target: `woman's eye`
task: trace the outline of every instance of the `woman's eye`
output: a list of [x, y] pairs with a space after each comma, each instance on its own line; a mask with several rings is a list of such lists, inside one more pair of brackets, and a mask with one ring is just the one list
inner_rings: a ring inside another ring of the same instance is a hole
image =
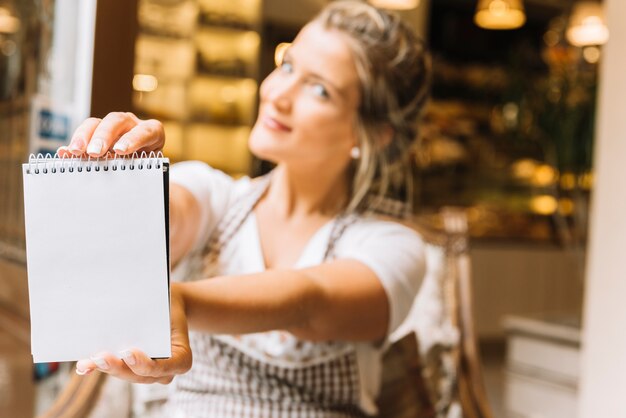
[[290, 73], [293, 71], [293, 67], [289, 62], [285, 62], [283, 61], [280, 65], [280, 67], [279, 67], [281, 71], [286, 73]]
[[329, 96], [327, 89], [321, 84], [312, 84], [312, 89], [314, 93], [315, 94], [320, 97], [324, 98], [328, 98]]

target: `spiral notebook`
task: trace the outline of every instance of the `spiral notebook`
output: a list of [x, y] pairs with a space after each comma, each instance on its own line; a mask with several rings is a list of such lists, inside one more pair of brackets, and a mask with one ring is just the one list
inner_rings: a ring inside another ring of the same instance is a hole
[[171, 356], [169, 305], [168, 160], [159, 155], [145, 154], [122, 159], [88, 160], [33, 156], [23, 166], [25, 227], [31, 327], [31, 351], [35, 362], [75, 361], [103, 352], [115, 353], [135, 346], [154, 358], [166, 358]]

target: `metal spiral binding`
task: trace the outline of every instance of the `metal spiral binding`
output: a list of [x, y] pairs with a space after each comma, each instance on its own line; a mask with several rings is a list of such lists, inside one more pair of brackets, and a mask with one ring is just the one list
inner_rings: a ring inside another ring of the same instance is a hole
[[61, 156], [58, 152], [53, 155], [49, 154], [30, 154], [28, 161], [28, 167], [25, 173], [37, 175], [46, 174], [84, 172], [115, 171], [154, 169], [160, 170], [164, 168], [162, 161], [164, 157], [161, 151], [156, 152], [152, 151], [149, 152], [143, 151], [124, 156], [118, 156], [116, 153], [111, 159], [108, 153], [103, 157], [93, 158], [90, 156], [86, 157], [69, 156], [65, 155]]

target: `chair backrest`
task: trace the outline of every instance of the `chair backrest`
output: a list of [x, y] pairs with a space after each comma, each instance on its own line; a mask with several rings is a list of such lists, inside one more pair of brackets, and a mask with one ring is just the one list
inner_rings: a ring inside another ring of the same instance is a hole
[[436, 215], [417, 219], [413, 226], [423, 237], [426, 244], [427, 272], [413, 307], [404, 323], [392, 336], [393, 343], [384, 358], [382, 391], [378, 403], [381, 417], [390, 418], [429, 417], [450, 417], [489, 418], [493, 416], [487, 398], [482, 372], [479, 352], [473, 322], [470, 262], [468, 251], [468, 231], [466, 214], [462, 209], [446, 208]]

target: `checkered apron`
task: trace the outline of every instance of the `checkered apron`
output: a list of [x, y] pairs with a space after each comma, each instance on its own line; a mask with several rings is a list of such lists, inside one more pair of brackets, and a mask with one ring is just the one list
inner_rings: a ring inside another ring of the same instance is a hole
[[[175, 390], [169, 401], [170, 412], [167, 416], [191, 418], [201, 417], [220, 418], [244, 417], [249, 418], [289, 417], [304, 418], [340, 418], [365, 416], [358, 406], [360, 398], [359, 377], [356, 352], [353, 344], [337, 342], [313, 342], [300, 340], [285, 331], [272, 331], [262, 333], [231, 336], [191, 332], [190, 341], [194, 356], [192, 369], [175, 380]], [[220, 271], [220, 251], [225, 248], [249, 215], [269, 185], [268, 175], [253, 186], [253, 191], [233, 204], [210, 238], [199, 259], [203, 259], [202, 277], [212, 277]], [[355, 215], [341, 215], [335, 219], [323, 260], [334, 259], [334, 245], [348, 226], [355, 220]]]

